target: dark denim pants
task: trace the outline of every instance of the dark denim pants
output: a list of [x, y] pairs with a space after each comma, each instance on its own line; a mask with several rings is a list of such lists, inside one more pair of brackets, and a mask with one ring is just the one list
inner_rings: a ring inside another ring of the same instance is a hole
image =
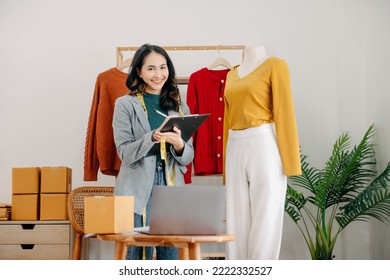
[[[178, 259], [178, 252], [176, 247], [156, 247], [156, 258], [159, 260], [174, 260]], [[154, 181], [154, 185], [166, 185], [164, 171], [164, 166], [161, 162], [157, 162], [155, 176]], [[142, 260], [143, 252], [143, 247], [128, 247], [126, 259], [131, 260]], [[149, 226], [150, 222], [150, 214], [152, 195], [151, 195], [148, 200], [146, 207], [146, 226]], [[138, 214], [134, 214], [134, 227], [140, 227], [144, 226], [143, 223], [143, 216]], [[154, 247], [145, 247], [146, 257], [145, 255], [146, 260], [151, 260], [153, 257], [153, 251]]]

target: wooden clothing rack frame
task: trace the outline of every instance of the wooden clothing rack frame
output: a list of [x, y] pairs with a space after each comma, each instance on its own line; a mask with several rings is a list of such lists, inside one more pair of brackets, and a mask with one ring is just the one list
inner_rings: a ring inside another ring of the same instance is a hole
[[[163, 49], [167, 51], [208, 51], [217, 50], [215, 51], [224, 50], [231, 50], [235, 51], [240, 50], [242, 51], [242, 61], [244, 60], [245, 52], [245, 45], [216, 45], [212, 46], [162, 46]], [[116, 47], [116, 66], [119, 67], [124, 65], [131, 66], [130, 65], [131, 59], [124, 60], [124, 52], [134, 52], [140, 47], [132, 46], [127, 47]], [[188, 84], [189, 77], [177, 77], [176, 80], [179, 85], [184, 85]], [[127, 60], [129, 65], [126, 64]]]

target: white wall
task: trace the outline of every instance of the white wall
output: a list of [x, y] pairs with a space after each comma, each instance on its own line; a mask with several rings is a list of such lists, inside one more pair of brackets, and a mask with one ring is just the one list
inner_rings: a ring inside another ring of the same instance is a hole
[[[242, 0], [238, 1], [208, 0], [187, 1], [179, 0], [158, 1], [100, 0], [91, 1], [83, 0], [52, 1], [47, 0], [0, 0], [0, 202], [11, 203], [11, 168], [21, 166], [50, 166], [65, 165], [73, 168], [73, 186], [114, 184], [113, 178], [101, 174], [98, 182], [83, 182], [83, 169], [85, 136], [96, 76], [101, 72], [115, 66], [115, 47], [120, 46], [137, 46], [146, 42], [161, 45], [265, 45], [269, 55], [284, 58], [289, 64], [301, 144], [313, 164], [321, 168], [340, 132], [349, 131], [357, 142], [370, 124], [375, 122], [377, 129], [377, 152], [379, 165], [382, 169], [390, 159], [390, 129], [386, 122], [390, 114], [387, 106], [390, 102], [388, 80], [389, 50], [390, 2], [385, 0], [294, 0]], [[390, 259], [390, 228], [382, 224], [374, 222], [355, 225], [343, 234], [336, 247], [336, 258], [341, 259]], [[309, 255], [298, 230], [290, 220], [286, 219], [281, 259], [308, 259]], [[189, 55], [175, 62], [179, 70], [182, 65], [197, 70], [196, 62]], [[99, 249], [92, 248], [94, 258], [102, 258]]]

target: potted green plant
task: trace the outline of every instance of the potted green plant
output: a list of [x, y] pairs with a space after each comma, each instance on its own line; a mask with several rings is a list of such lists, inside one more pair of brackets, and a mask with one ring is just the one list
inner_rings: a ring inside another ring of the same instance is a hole
[[339, 235], [349, 224], [355, 221], [367, 221], [372, 218], [388, 224], [390, 220], [390, 161], [381, 173], [376, 172], [376, 162], [374, 150], [374, 146], [371, 141], [374, 134], [374, 129], [371, 125], [358, 145], [351, 148], [351, 139], [348, 133], [341, 134], [333, 146], [333, 150], [323, 169], [318, 169], [310, 165], [307, 156], [301, 154], [302, 175], [289, 177], [285, 207], [285, 211], [298, 227], [304, 238], [310, 252], [312, 259], [334, 259], [333, 250]]

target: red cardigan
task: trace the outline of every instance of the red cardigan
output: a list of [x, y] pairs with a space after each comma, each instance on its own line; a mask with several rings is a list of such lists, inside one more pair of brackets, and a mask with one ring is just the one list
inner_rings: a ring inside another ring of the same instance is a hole
[[190, 75], [187, 92], [187, 98], [186, 102], [188, 105], [192, 114], [198, 114], [211, 113], [210, 117], [199, 128], [193, 138], [193, 144], [195, 153], [193, 162], [194, 174], [199, 175], [221, 174], [223, 171], [223, 139], [224, 95], [226, 77], [230, 69], [215, 70], [211, 70], [203, 68]]
[[126, 94], [130, 91], [126, 86], [126, 81], [128, 74], [121, 71], [116, 68], [112, 68], [99, 74], [96, 81], [92, 104], [89, 118], [85, 145], [84, 162], [84, 181], [97, 181], [97, 175], [99, 168], [103, 174], [108, 175], [117, 176], [121, 163], [116, 151], [116, 147], [114, 142], [112, 124], [115, 99]]

